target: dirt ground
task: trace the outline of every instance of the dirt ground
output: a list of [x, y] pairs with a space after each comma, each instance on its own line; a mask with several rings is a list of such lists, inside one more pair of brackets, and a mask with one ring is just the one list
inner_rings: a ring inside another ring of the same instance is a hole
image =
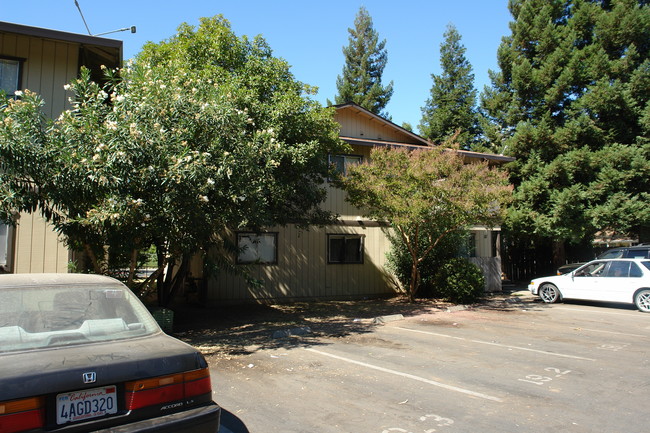
[[488, 296], [478, 304], [460, 306], [436, 300], [419, 300], [412, 304], [402, 297], [386, 299], [318, 302], [304, 302], [288, 304], [227, 306], [214, 308], [184, 307], [175, 308], [174, 329], [172, 335], [198, 348], [207, 358], [226, 359], [253, 353], [259, 350], [303, 345], [320, 338], [342, 337], [369, 332], [377, 325], [375, 318], [392, 316], [400, 314], [406, 318], [422, 315], [429, 315], [459, 310], [488, 309], [508, 310], [521, 306], [521, 302], [530, 302], [530, 298], [513, 289]]

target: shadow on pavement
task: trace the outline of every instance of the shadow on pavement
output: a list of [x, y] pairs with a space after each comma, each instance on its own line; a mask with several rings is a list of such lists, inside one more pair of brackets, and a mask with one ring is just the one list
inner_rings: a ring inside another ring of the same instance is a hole
[[[175, 307], [174, 336], [198, 348], [207, 356], [218, 354], [222, 356], [249, 355], [259, 350], [283, 348], [306, 347], [324, 344], [321, 337], [340, 337], [370, 333], [377, 325], [372, 319], [383, 316], [400, 315], [405, 317], [444, 312], [459, 307], [452, 304], [436, 300], [420, 300], [410, 303], [401, 298], [367, 300], [316, 302], [298, 302], [290, 304], [221, 306], [217, 307], [183, 306]], [[513, 312], [532, 305], [530, 297], [520, 297], [509, 291], [488, 296], [481, 302], [459, 308], [497, 310], [503, 312]], [[297, 339], [292, 332], [284, 338], [277, 338], [273, 336], [288, 330], [306, 331]]]

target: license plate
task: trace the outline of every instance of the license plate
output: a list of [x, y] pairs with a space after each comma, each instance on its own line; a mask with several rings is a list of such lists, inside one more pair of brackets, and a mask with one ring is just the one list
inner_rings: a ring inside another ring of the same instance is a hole
[[70, 392], [57, 395], [57, 424], [61, 424], [100, 417], [105, 415], [117, 413], [117, 395], [115, 386], [108, 386], [99, 388]]

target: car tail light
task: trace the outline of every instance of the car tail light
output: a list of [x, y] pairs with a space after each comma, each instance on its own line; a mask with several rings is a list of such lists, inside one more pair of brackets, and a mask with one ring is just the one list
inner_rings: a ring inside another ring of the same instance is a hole
[[44, 397], [36, 397], [32, 398], [0, 402], [0, 432], [5, 433], [14, 433], [38, 428], [44, 426], [44, 421], [45, 415], [44, 411], [45, 401]]
[[212, 392], [209, 369], [205, 368], [188, 372], [129, 382], [125, 384], [126, 396], [126, 410], [133, 410], [148, 406], [161, 404], [190, 398], [196, 396]]

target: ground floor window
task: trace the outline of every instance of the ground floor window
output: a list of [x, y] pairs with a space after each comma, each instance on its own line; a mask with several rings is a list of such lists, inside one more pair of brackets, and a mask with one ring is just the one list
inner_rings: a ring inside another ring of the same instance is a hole
[[363, 263], [363, 235], [339, 234], [328, 234], [328, 263]]
[[265, 264], [277, 264], [277, 233], [262, 233], [240, 232], [237, 235], [237, 247], [238, 251], [237, 260], [237, 264], [250, 264], [254, 263]]

